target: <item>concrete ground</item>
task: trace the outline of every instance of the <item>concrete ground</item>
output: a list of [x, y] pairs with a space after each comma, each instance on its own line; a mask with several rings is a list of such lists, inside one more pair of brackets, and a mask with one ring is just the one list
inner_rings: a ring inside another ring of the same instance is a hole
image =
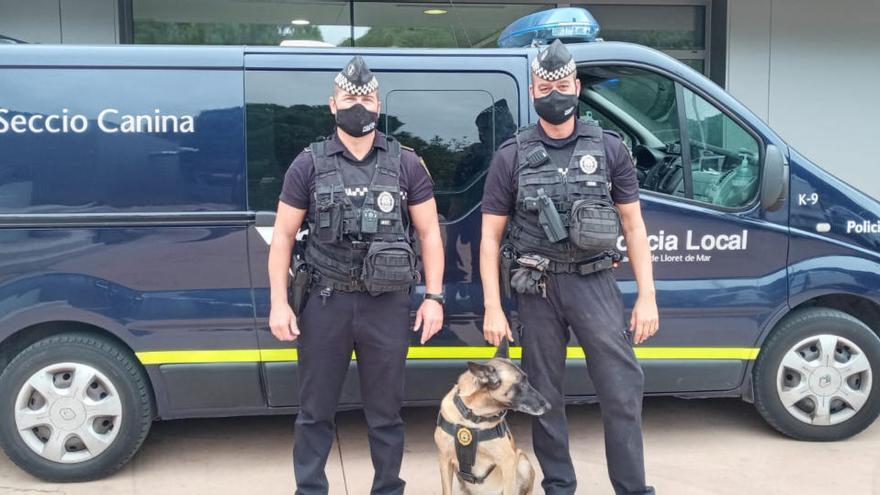
[[[854, 438], [838, 443], [805, 443], [787, 439], [766, 426], [752, 406], [736, 399], [723, 399], [690, 401], [668, 398], [645, 399], [644, 426], [648, 478], [660, 494], [880, 494], [880, 422]], [[181, 420], [155, 423], [141, 451], [122, 471], [105, 480], [78, 484], [49, 484], [28, 476], [0, 453], [0, 495], [96, 495], [211, 494], [288, 495], [294, 493], [291, 458], [293, 416]], [[363, 416], [357, 411], [339, 414], [338, 440], [328, 465], [332, 494], [368, 494], [372, 475]], [[598, 405], [569, 407], [573, 456], [579, 478], [579, 494], [612, 494], [607, 474]], [[402, 475], [411, 494], [440, 494], [439, 477], [432, 437], [436, 408], [412, 408], [404, 410], [408, 437]], [[520, 446], [530, 451], [529, 423], [523, 415], [513, 416], [512, 427]]]

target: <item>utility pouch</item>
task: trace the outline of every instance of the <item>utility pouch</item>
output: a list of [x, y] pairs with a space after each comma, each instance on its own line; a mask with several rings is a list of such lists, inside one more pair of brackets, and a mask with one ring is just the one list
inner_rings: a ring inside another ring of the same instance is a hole
[[304, 308], [307, 300], [311, 281], [311, 272], [303, 259], [296, 259], [292, 267], [293, 275], [291, 285], [291, 307], [295, 315], [299, 316]]
[[592, 251], [614, 250], [620, 233], [620, 222], [618, 210], [608, 202], [594, 200], [579, 200], [574, 202], [571, 209], [569, 235], [572, 243], [580, 249]]
[[416, 268], [416, 256], [410, 244], [404, 241], [378, 242], [371, 243], [363, 263], [362, 277], [364, 285], [369, 294], [374, 296], [386, 292], [408, 290], [413, 282], [419, 277]]
[[545, 271], [549, 264], [549, 259], [536, 255], [524, 255], [516, 259], [516, 263], [520, 266], [512, 270], [511, 281], [511, 286], [517, 293], [522, 294], [535, 295], [539, 294], [546, 298], [546, 276]]
[[320, 242], [333, 242], [341, 239], [342, 235], [342, 209], [338, 203], [319, 204], [317, 206], [316, 218], [317, 216], [316, 236]]

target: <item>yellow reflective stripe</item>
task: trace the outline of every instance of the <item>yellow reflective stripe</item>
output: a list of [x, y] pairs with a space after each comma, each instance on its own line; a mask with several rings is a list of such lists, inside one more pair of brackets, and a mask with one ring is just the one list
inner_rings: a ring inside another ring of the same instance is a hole
[[260, 353], [261, 361], [265, 362], [286, 361], [298, 361], [298, 349], [294, 348], [288, 348], [286, 349], [271, 349], [261, 350]]
[[[407, 356], [408, 359], [489, 359], [493, 357], [496, 351], [496, 347], [484, 346], [452, 346], [448, 347], [436, 346], [423, 346], [419, 347], [410, 347]], [[509, 354], [512, 359], [519, 359], [521, 356], [521, 348], [517, 347], [511, 347]]]
[[[752, 360], [756, 359], [760, 349], [758, 348], [735, 348], [713, 347], [635, 347], [636, 356], [640, 359], [719, 359]], [[571, 351], [568, 356], [571, 357]]]
[[[239, 362], [273, 362], [298, 360], [298, 351], [294, 348], [281, 349], [201, 350], [153, 351], [136, 352], [136, 356], [144, 364]], [[750, 360], [756, 359], [760, 349], [756, 348], [704, 347], [635, 347], [634, 351], [638, 359], [645, 360], [678, 359], [710, 360], [715, 359]], [[489, 359], [495, 354], [495, 348], [487, 346], [425, 346], [409, 348], [407, 358], [411, 360], [468, 359]], [[585, 355], [581, 347], [567, 347], [567, 359], [583, 359]], [[511, 359], [521, 359], [521, 347], [511, 347], [509, 353]]]
[[242, 349], [240, 350], [186, 350], [164, 351], [151, 351], [137, 352], [136, 355], [143, 364], [193, 363], [232, 362], [252, 362], [260, 360], [260, 351], [256, 349]]

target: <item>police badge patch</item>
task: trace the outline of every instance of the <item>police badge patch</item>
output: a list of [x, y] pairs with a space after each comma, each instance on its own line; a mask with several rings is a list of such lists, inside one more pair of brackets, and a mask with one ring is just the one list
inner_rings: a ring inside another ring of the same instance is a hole
[[459, 443], [463, 446], [467, 446], [471, 444], [473, 439], [471, 432], [467, 428], [461, 427], [457, 432], [456, 436]]
[[385, 213], [389, 213], [393, 210], [395, 203], [394, 199], [391, 193], [384, 191], [380, 193], [377, 199], [377, 205], [380, 210]]
[[598, 163], [595, 157], [591, 155], [587, 154], [582, 156], [579, 162], [579, 166], [582, 171], [587, 174], [591, 174], [595, 172], [598, 167]]

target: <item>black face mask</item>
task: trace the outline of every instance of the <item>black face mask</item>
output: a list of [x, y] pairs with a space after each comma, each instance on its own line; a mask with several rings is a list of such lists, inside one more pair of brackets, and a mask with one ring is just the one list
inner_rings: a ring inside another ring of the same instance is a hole
[[343, 109], [337, 108], [336, 117], [336, 125], [348, 134], [354, 137], [361, 137], [369, 133], [375, 129], [378, 119], [378, 113], [367, 110], [362, 104], [358, 103], [348, 108]]
[[540, 117], [551, 124], [557, 125], [561, 124], [574, 116], [578, 101], [576, 94], [564, 94], [554, 89], [549, 95], [539, 98], [534, 98], [534, 106], [537, 113]]

